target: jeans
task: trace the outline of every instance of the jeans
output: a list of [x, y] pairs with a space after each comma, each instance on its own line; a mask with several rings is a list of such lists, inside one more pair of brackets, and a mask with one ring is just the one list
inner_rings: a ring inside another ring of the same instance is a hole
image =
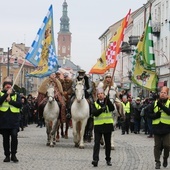
[[[13, 156], [14, 155], [17, 153], [18, 141], [18, 129], [3, 129], [2, 131], [3, 141], [4, 155], [6, 156], [10, 156], [10, 152]], [[11, 136], [11, 140], [10, 138]]]

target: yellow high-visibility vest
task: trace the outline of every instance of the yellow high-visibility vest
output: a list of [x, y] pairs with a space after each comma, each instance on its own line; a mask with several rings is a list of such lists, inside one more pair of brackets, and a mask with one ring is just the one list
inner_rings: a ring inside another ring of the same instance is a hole
[[[4, 112], [7, 111], [10, 107], [11, 112], [14, 113], [20, 113], [20, 109], [16, 107], [13, 107], [15, 106], [8, 104], [10, 103], [5, 101], [1, 104], [3, 105], [0, 105], [0, 111]], [[15, 95], [11, 96], [11, 99], [14, 101], [16, 101], [17, 97], [16, 93]], [[2, 92], [0, 92], [0, 96], [3, 96], [5, 94]]]
[[130, 113], [130, 102], [127, 102], [126, 105], [122, 102], [125, 113]]
[[[99, 116], [95, 117], [94, 115], [94, 125], [111, 124], [112, 123], [113, 125], [114, 122], [113, 117], [111, 111], [110, 113], [107, 105], [107, 108], [108, 112], [102, 112]], [[101, 106], [96, 102], [95, 101], [95, 106], [97, 109], [97, 110], [101, 109]]]
[[[152, 124], [155, 125], [160, 123], [160, 122], [164, 124], [170, 125], [170, 116], [166, 114], [163, 110], [160, 110], [159, 109], [157, 105], [157, 101], [155, 101], [154, 106], [154, 113], [158, 112], [159, 111], [161, 112], [161, 117], [152, 121]], [[165, 105], [168, 109], [170, 104], [170, 99], [169, 101], [168, 99]]]

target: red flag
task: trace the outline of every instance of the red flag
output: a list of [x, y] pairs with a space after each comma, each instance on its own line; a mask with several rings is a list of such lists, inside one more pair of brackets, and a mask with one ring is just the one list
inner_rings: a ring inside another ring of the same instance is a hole
[[128, 22], [131, 10], [129, 10], [128, 14], [126, 16], [123, 20], [121, 24], [121, 25], [116, 32], [116, 33], [112, 38], [110, 41], [109, 47], [108, 48], [106, 52], [106, 59], [107, 65], [107, 69], [111, 68], [115, 68], [117, 64], [117, 59], [118, 55], [120, 52], [121, 47], [124, 37], [125, 30], [128, 24]]
[[[91, 74], [101, 74], [105, 73], [108, 69], [113, 68], [115, 68], [117, 64], [117, 59], [118, 55], [120, 52], [120, 48], [124, 38], [124, 34], [126, 27], [127, 27], [130, 14], [131, 10], [129, 10], [128, 14], [126, 16], [122, 21], [120, 26], [118, 28], [116, 32], [113, 36], [109, 42], [109, 46], [108, 44], [107, 48], [102, 54], [99, 60], [97, 60], [97, 62], [92, 68], [90, 71]], [[102, 63], [100, 59], [102, 59], [103, 62]]]

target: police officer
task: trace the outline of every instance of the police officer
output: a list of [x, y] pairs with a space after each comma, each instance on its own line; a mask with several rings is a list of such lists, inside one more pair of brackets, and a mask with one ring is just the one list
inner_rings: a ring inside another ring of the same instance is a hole
[[152, 117], [152, 122], [154, 138], [154, 156], [156, 164], [155, 169], [160, 169], [161, 165], [160, 156], [161, 156], [161, 152], [163, 149], [163, 166], [166, 167], [167, 167], [170, 148], [170, 99], [168, 99], [168, 97], [169, 89], [165, 86], [163, 87], [162, 87], [160, 91], [159, 98], [154, 102], [150, 106], [148, 115], [151, 119]]
[[[3, 85], [3, 89], [0, 93], [0, 130], [2, 134], [3, 138], [3, 142], [4, 154], [6, 156], [4, 160], [4, 162], [10, 162], [10, 160], [14, 162], [18, 162], [18, 160], [16, 156], [18, 144], [18, 133], [20, 125], [20, 108], [22, 107], [21, 98], [17, 93], [12, 90], [12, 80], [8, 77], [4, 79]], [[11, 158], [10, 156], [11, 154]]]
[[104, 90], [101, 88], [99, 89], [97, 89], [97, 98], [98, 98], [96, 102], [94, 102], [92, 113], [94, 117], [94, 140], [93, 155], [93, 159], [92, 163], [94, 167], [98, 166], [99, 157], [100, 145], [100, 141], [102, 137], [102, 135], [104, 136], [105, 146], [105, 156], [106, 162], [108, 166], [112, 166], [111, 161], [111, 156], [110, 158], [111, 150], [111, 134], [114, 129], [113, 125], [114, 121], [111, 112], [114, 111], [114, 107], [108, 97], [105, 98]]

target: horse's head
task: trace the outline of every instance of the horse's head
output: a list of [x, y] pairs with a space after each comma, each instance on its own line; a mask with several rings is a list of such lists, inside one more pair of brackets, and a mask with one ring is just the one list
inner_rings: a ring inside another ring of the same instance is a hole
[[54, 86], [50, 85], [47, 90], [47, 95], [49, 103], [50, 102], [54, 101], [55, 100], [54, 96], [55, 98], [55, 93]]
[[80, 102], [84, 97], [84, 81], [78, 81], [76, 82], [75, 93], [77, 101], [78, 102]]

